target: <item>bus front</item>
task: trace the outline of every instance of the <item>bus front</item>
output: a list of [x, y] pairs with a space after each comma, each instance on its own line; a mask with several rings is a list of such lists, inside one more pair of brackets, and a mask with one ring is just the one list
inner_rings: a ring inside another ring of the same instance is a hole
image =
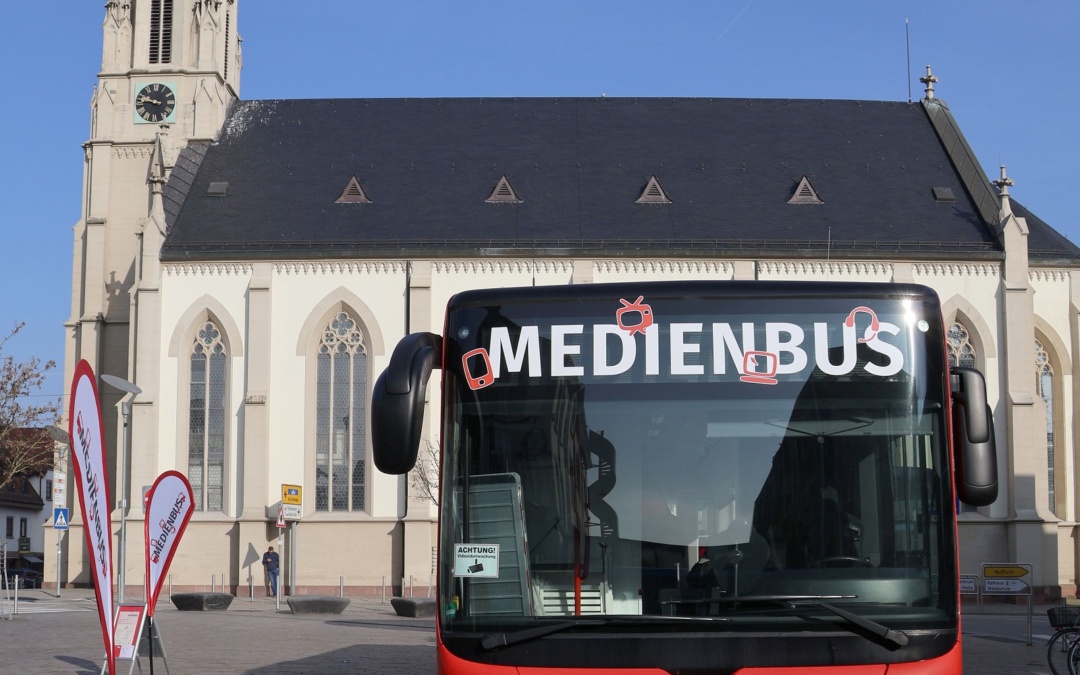
[[949, 379], [939, 302], [930, 290], [912, 285], [693, 282], [470, 291], [452, 299], [436, 359], [444, 372], [438, 599], [439, 663], [442, 673], [527, 672], [531, 669], [637, 669], [642, 672], [792, 672], [816, 666], [850, 673], [961, 672]]

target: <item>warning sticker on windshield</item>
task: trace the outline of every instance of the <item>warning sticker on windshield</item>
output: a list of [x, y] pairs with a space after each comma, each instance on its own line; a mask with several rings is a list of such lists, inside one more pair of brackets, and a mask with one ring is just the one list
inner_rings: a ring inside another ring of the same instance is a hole
[[487, 577], [494, 578], [499, 576], [499, 544], [466, 544], [460, 543], [455, 545], [454, 558], [454, 577]]

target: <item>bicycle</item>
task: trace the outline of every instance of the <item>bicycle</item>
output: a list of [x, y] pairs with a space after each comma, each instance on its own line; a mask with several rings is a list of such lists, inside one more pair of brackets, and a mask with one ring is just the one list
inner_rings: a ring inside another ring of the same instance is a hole
[[1066, 659], [1066, 665], [1070, 675], [1076, 675], [1080, 674], [1080, 637], [1078, 637], [1073, 639], [1072, 645], [1069, 648]]
[[1047, 660], [1052, 673], [1056, 675], [1063, 675], [1067, 672], [1071, 675], [1076, 675], [1076, 670], [1073, 662], [1074, 658], [1080, 659], [1080, 650], [1075, 649], [1080, 642], [1080, 606], [1064, 606], [1047, 609], [1049, 621], [1055, 632], [1048, 641], [1047, 652]]

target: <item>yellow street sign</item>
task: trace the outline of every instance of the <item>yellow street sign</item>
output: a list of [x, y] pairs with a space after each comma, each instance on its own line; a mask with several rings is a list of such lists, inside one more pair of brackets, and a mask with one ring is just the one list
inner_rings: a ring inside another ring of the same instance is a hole
[[1028, 568], [1012, 565], [1001, 565], [999, 566], [984, 566], [983, 573], [984, 577], [1009, 578], [1017, 578], [1025, 576], [1030, 572]]
[[282, 504], [287, 505], [302, 505], [302, 487], [297, 485], [292, 485], [282, 484]]

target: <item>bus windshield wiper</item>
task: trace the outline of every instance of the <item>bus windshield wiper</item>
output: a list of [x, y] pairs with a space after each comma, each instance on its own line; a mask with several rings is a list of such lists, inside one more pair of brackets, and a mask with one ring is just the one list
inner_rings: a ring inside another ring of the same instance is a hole
[[743, 596], [727, 596], [688, 600], [677, 600], [667, 601], [667, 604], [728, 604], [762, 602], [774, 602], [793, 608], [810, 605], [818, 607], [834, 614], [870, 633], [881, 638], [895, 647], [902, 647], [908, 645], [909, 639], [904, 632], [891, 629], [881, 624], [847, 611], [829, 603], [825, 600], [856, 599], [858, 595], [745, 595]]
[[896, 647], [902, 647], [908, 644], [909, 638], [903, 631], [891, 629], [877, 622], [865, 618], [818, 599], [804, 599], [800, 600], [792, 600], [791, 604], [795, 606], [812, 605], [826, 610], [840, 617], [864, 630], [877, 636]]
[[538, 626], [509, 633], [497, 633], [484, 635], [480, 642], [481, 648], [488, 651], [543, 637], [572, 628], [581, 627], [592, 627], [625, 622], [629, 623], [638, 622], [648, 623], [665, 622], [725, 622], [730, 620], [723, 617], [681, 617], [646, 615], [622, 615], [598, 619], [572, 620]]
[[510, 633], [487, 634], [481, 640], [480, 644], [483, 649], [488, 651], [515, 644], [539, 638], [574, 627], [583, 626], [596, 626], [604, 624], [604, 620], [595, 620], [591, 621], [567, 621], [543, 625]]
[[684, 605], [707, 604], [734, 604], [752, 602], [770, 602], [777, 603], [794, 608], [796, 602], [807, 601], [817, 601], [843, 599], [854, 599], [860, 597], [856, 595], [754, 595], [732, 596], [725, 595], [718, 597], [687, 599], [676, 599], [664, 601], [660, 604]]

